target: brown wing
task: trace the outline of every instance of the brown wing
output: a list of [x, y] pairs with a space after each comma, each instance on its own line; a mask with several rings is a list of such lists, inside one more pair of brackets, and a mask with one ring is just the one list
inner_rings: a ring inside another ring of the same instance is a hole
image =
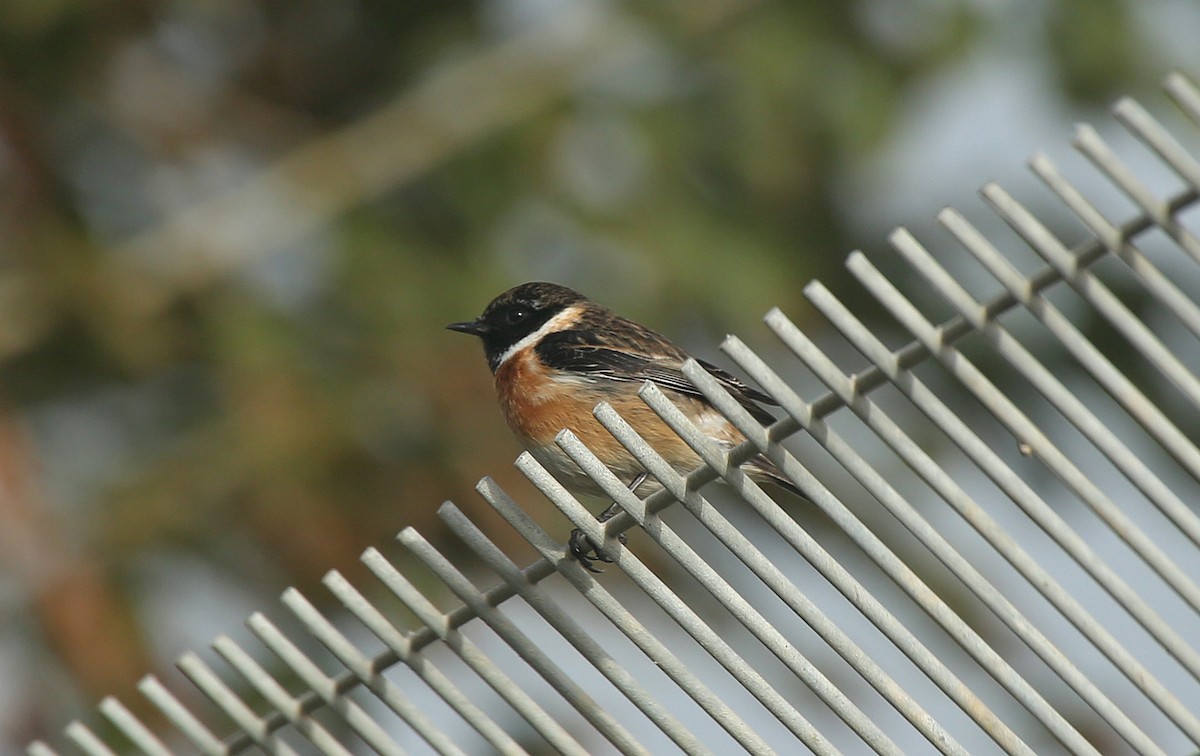
[[[602, 343], [596, 332], [591, 330], [567, 330], [548, 334], [536, 347], [537, 354], [548, 367], [583, 374], [598, 380], [641, 383], [649, 379], [659, 386], [697, 399], [712, 406], [682, 372], [681, 367], [687, 356], [681, 349], [652, 331], [637, 325], [639, 339], [612, 339], [610, 332]], [[770, 424], [775, 418], [758, 404], [778, 405], [771, 397], [748, 386], [729, 373], [705, 361], [696, 360], [711, 374], [761, 423]]]

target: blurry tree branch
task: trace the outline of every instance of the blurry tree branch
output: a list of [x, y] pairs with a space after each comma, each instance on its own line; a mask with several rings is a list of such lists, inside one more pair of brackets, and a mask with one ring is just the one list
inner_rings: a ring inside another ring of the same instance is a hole
[[[237, 187], [177, 213], [117, 247], [100, 275], [111, 276], [115, 289], [132, 294], [118, 302], [127, 321], [154, 316], [183, 293], [195, 290], [275, 250], [304, 239], [349, 209], [420, 176], [466, 148], [550, 106], [579, 86], [637, 36], [627, 33], [634, 22], [609, 6], [589, 4], [570, 8], [536, 28], [431, 71], [420, 83], [385, 107], [338, 132], [312, 140]], [[675, 8], [678, 31], [693, 37], [713, 30], [755, 5], [755, 0], [716, 0]], [[0, 312], [21, 313], [25, 298], [20, 278], [0, 279]], [[7, 333], [0, 341], [0, 358], [34, 339], [36, 333]], [[52, 325], [43, 318], [8, 319], [10, 329], [40, 329]]]
[[[17, 583], [29, 592], [18, 604], [24, 617], [38, 628], [42, 638], [88, 695], [103, 696], [151, 665], [129, 607], [105, 573], [104, 566], [72, 540], [49, 505], [36, 480], [37, 466], [34, 447], [25, 424], [11, 413], [0, 411], [0, 569], [21, 577]], [[23, 715], [37, 719], [42, 713], [30, 707]]]

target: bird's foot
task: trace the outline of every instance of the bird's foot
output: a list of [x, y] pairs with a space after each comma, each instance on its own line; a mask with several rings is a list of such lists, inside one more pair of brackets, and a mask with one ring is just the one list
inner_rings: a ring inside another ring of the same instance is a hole
[[[603, 573], [603, 569], [596, 566], [596, 562], [613, 563], [613, 559], [602, 552], [601, 547], [579, 529], [574, 529], [568, 541], [569, 553], [586, 569], [594, 573]], [[597, 517], [598, 523], [604, 523], [622, 511], [620, 505], [614, 501]], [[635, 491], [647, 477], [647, 473], [643, 472], [634, 478], [629, 487], [631, 491]], [[623, 546], [627, 543], [627, 536], [622, 533], [616, 537], [618, 542]]]
[[[596, 566], [596, 562], [611, 563], [615, 561], [601, 551], [601, 546], [597, 544], [580, 529], [574, 529], [568, 541], [569, 553], [586, 569], [594, 573], [601, 573], [605, 570]], [[619, 534], [616, 539], [624, 546], [627, 542], [627, 537], [623, 534]]]
[[[601, 545], [597, 544], [580, 529], [574, 529], [568, 542], [568, 546], [571, 554], [584, 568], [594, 573], [603, 573], [603, 569], [596, 566], [596, 562], [612, 563], [614, 560], [601, 551]], [[596, 517], [599, 523], [604, 523], [621, 511], [618, 503], [614, 502]], [[623, 534], [619, 534], [616, 539], [624, 546], [627, 542], [627, 537]]]

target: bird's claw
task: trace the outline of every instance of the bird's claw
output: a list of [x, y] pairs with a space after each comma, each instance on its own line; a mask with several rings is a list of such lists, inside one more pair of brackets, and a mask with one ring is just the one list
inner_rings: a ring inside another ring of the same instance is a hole
[[[595, 566], [595, 562], [613, 563], [613, 559], [602, 552], [600, 545], [596, 543], [578, 528], [573, 530], [568, 542], [569, 553], [587, 570], [594, 573], [601, 573], [605, 571]], [[599, 523], [604, 523], [613, 518], [622, 511], [621, 506], [615, 501], [596, 517]], [[630, 491], [635, 491], [642, 482], [646, 480], [648, 473], [644, 472], [634, 478], [629, 487]], [[622, 532], [616, 536], [617, 541], [623, 546], [627, 544], [627, 536]]]
[[[571, 534], [568, 543], [569, 552], [584, 568], [591, 572], [599, 574], [605, 571], [596, 566], [595, 562], [613, 563], [613, 559], [602, 552], [599, 546], [580, 529], [574, 529]], [[623, 545], [627, 543], [627, 537], [623, 534], [619, 534], [616, 539]]]

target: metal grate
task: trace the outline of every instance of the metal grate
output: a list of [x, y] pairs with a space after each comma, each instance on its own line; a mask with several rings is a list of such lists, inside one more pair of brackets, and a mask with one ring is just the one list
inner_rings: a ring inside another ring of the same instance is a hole
[[[1114, 224], [1043, 155], [1031, 169], [1091, 235], [1072, 248], [998, 185], [983, 189], [985, 200], [1022, 243], [981, 231], [952, 209], [937, 218], [955, 241], [945, 268], [906, 230], [889, 239], [903, 262], [922, 277], [954, 315], [937, 326], [860, 252], [849, 256], [849, 270], [915, 341], [894, 350], [818, 281], [804, 292], [845, 341], [824, 351], [776, 309], [765, 324], [809, 372], [785, 377], [734, 336], [721, 346], [734, 363], [781, 404], [786, 417], [764, 429], [697, 364], [687, 376], [750, 440], [729, 454], [709, 443], [652, 383], [641, 389], [643, 398], [708, 464], [685, 477], [676, 473], [607, 405], [596, 416], [665, 488], [639, 501], [568, 432], [559, 444], [625, 511], [602, 526], [528, 454], [516, 465], [557, 508], [616, 558], [607, 575], [594, 576], [564, 557], [564, 547], [490, 479], [479, 482], [479, 493], [543, 558], [521, 569], [451, 502], [439, 510], [447, 525], [493, 574], [472, 580], [411, 528], [398, 537], [463, 603], [445, 613], [376, 549], [362, 557], [368, 569], [425, 626], [407, 633], [336, 571], [324, 581], [354, 621], [340, 629], [294, 589], [282, 598], [304, 632], [291, 637], [260, 613], [248, 625], [270, 654], [219, 637], [213, 645], [224, 671], [189, 653], [178, 667], [216, 705], [194, 713], [153, 676], [142, 680], [140, 691], [173, 727], [156, 734], [114, 698], [103, 701], [104, 737], [76, 721], [65, 734], [84, 753], [264, 752], [604, 752], [794, 752], [800, 743], [815, 752], [1188, 753], [1200, 744], [1200, 451], [1194, 442], [1199, 417], [1200, 241], [1182, 219], [1200, 192], [1200, 162], [1135, 101], [1118, 103], [1114, 115], [1154, 156], [1135, 171], [1088, 126], [1078, 129], [1074, 145], [1137, 209], [1132, 221]], [[736, 466], [760, 451], [777, 463], [828, 519], [786, 512]], [[1178, 74], [1165, 87], [1188, 118], [1200, 126], [1200, 89]], [[794, 436], [824, 456], [808, 468], [779, 442]], [[850, 374], [826, 352], [843, 353], [847, 342], [871, 364]], [[1185, 187], [1164, 200], [1137, 173], [1168, 176]], [[829, 391], [807, 402], [796, 387], [816, 377]], [[645, 532], [625, 547], [614, 537], [636, 524]], [[1042, 261], [1031, 274], [1017, 270], [1030, 250]], [[984, 302], [967, 291], [967, 283], [994, 291]], [[37, 756], [55, 753], [41, 741], [28, 747]]]

